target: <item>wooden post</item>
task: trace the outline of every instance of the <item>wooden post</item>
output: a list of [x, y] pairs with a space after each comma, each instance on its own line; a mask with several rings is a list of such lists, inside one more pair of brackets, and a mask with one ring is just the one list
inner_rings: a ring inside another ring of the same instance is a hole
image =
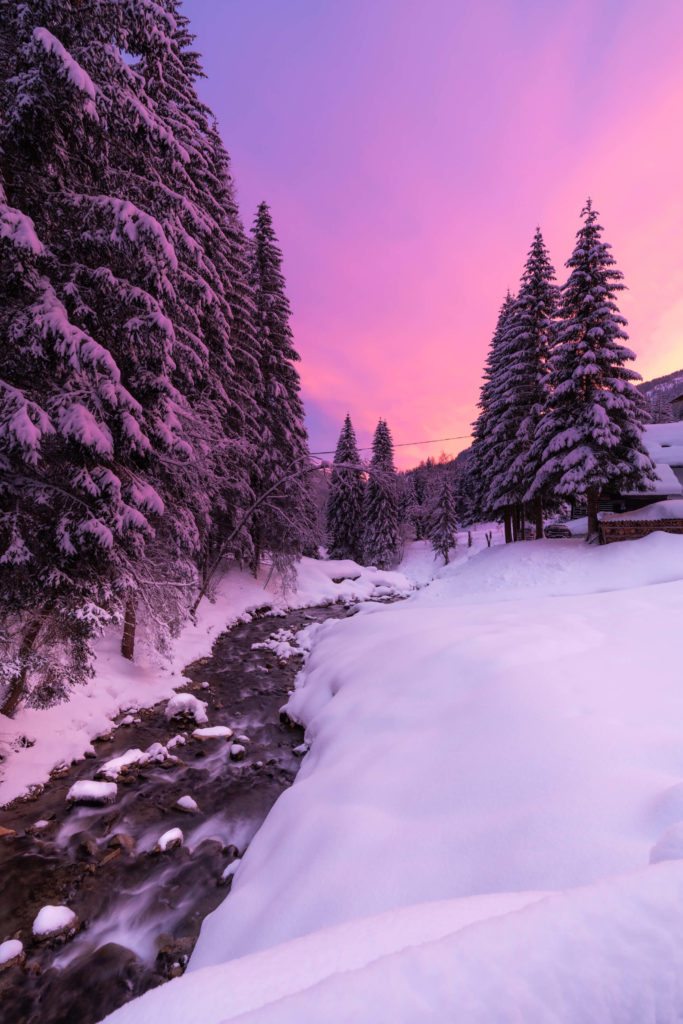
[[121, 653], [123, 657], [130, 661], [134, 661], [134, 653], [136, 626], [136, 606], [135, 597], [131, 594], [128, 595], [125, 608], [124, 625], [121, 646]]

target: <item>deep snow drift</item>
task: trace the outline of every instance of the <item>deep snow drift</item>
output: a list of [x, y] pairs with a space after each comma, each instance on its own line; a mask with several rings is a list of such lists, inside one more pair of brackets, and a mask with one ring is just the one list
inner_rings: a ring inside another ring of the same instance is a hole
[[309, 749], [293, 787], [281, 796], [236, 871], [231, 895], [205, 922], [187, 975], [112, 1014], [110, 1021], [217, 1024], [221, 1021], [471, 1021], [672, 1022], [683, 1017], [683, 819], [683, 704], [679, 635], [683, 614], [683, 537], [660, 534], [599, 549], [576, 540], [532, 542], [488, 549], [438, 572], [438, 579], [397, 606], [364, 605], [353, 618], [307, 629], [311, 653], [286, 709], [305, 725]]

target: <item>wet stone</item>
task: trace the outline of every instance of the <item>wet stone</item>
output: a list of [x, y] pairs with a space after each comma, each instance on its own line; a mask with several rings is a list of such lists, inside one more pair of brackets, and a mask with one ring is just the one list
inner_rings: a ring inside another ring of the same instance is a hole
[[108, 848], [121, 848], [125, 853], [130, 854], [134, 853], [137, 844], [134, 838], [124, 833], [116, 833], [107, 843]]

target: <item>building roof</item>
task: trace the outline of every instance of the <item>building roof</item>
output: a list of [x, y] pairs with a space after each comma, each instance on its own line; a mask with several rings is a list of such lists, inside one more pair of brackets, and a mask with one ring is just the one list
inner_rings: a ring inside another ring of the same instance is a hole
[[683, 467], [683, 420], [669, 423], [651, 424], [645, 427], [643, 438], [645, 444], [655, 464], [665, 464], [669, 466]]
[[[683, 494], [683, 487], [672, 467], [683, 467], [683, 420], [670, 423], [652, 424], [645, 427], [643, 438], [646, 447], [656, 466], [658, 480], [648, 492], [658, 496], [673, 496]], [[634, 494], [638, 492], [622, 492], [626, 494]]]

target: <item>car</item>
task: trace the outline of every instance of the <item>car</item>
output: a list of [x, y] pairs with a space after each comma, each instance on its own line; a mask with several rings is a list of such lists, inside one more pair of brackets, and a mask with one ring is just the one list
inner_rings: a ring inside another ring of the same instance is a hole
[[572, 533], [567, 525], [563, 523], [549, 523], [544, 530], [544, 536], [549, 539], [568, 538], [572, 537]]

